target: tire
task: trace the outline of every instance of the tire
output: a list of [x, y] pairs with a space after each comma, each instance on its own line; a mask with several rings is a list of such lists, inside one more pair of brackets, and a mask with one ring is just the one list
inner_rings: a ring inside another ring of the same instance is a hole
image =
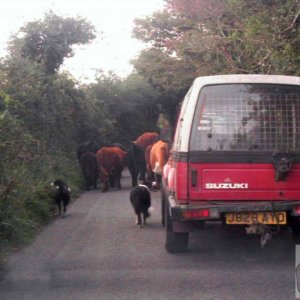
[[292, 231], [292, 235], [293, 239], [296, 244], [300, 244], [300, 225], [299, 218], [297, 217], [290, 217], [289, 222], [290, 227]]
[[293, 239], [296, 244], [300, 244], [300, 227], [298, 226], [291, 226], [292, 231], [292, 235]]
[[171, 216], [170, 217], [168, 201], [165, 201], [165, 221], [166, 241], [165, 247], [168, 253], [181, 253], [186, 252], [188, 248], [189, 234], [190, 233], [175, 233], [173, 232]]
[[164, 228], [165, 226], [165, 205], [166, 199], [164, 190], [162, 187], [161, 192], [161, 221]]

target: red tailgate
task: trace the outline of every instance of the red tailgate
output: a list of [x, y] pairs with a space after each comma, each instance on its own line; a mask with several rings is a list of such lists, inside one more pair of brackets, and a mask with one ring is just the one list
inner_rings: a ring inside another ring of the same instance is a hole
[[276, 181], [274, 167], [270, 164], [232, 164], [228, 163], [224, 164], [218, 163], [219, 164], [191, 163], [190, 166], [190, 200], [296, 200], [300, 198], [300, 164], [294, 165], [288, 174], [285, 181]]

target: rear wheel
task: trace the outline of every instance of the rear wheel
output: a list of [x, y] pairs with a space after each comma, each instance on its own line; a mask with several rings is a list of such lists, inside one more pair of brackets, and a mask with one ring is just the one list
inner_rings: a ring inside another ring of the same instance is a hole
[[297, 218], [293, 217], [291, 217], [289, 221], [290, 226], [292, 230], [293, 238], [294, 242], [298, 244], [300, 244], [300, 223], [298, 219], [298, 216]]
[[294, 242], [298, 244], [300, 244], [300, 226], [291, 226], [293, 237]]
[[165, 205], [166, 199], [164, 190], [162, 187], [161, 192], [161, 221], [164, 228], [165, 226]]
[[165, 219], [166, 239], [166, 243], [165, 245], [167, 252], [172, 253], [179, 253], [187, 251], [188, 247], [189, 233], [174, 233], [173, 230], [172, 222], [171, 217], [169, 212], [169, 208], [168, 201], [165, 201]]

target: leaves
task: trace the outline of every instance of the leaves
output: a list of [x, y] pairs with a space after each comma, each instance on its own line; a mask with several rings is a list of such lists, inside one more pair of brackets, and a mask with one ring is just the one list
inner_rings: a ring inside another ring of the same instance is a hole
[[300, 71], [299, 62], [299, 17], [300, 5], [299, 1], [237, 0], [166, 0], [167, 8], [162, 12], [155, 14], [142, 20], [136, 20], [135, 37], [147, 43], [151, 48], [144, 52], [133, 62], [137, 71], [148, 79], [150, 83], [161, 90], [174, 94], [175, 88], [181, 96], [180, 88], [186, 91], [186, 84], [191, 77], [216, 74], [239, 73], [271, 73], [291, 75], [299, 75]]
[[10, 44], [10, 51], [12, 56], [17, 57], [25, 57], [40, 64], [44, 67], [47, 74], [53, 74], [58, 71], [65, 58], [73, 56], [73, 51], [72, 46], [75, 45], [88, 43], [95, 38], [95, 28], [86, 20], [78, 17], [76, 18], [63, 18], [54, 14], [53, 12], [48, 12], [43, 20], [28, 23], [23, 27], [21, 28], [18, 35], [14, 36]]
[[89, 91], [98, 102], [103, 104], [111, 122], [113, 122], [113, 129], [107, 134], [106, 143], [120, 141], [124, 146], [128, 146], [130, 142], [143, 132], [157, 129], [155, 128], [158, 112], [157, 105], [159, 101], [159, 93], [141, 77], [133, 74], [125, 79], [120, 79], [114, 74], [105, 75], [100, 73], [98, 76], [96, 84], [90, 84]]

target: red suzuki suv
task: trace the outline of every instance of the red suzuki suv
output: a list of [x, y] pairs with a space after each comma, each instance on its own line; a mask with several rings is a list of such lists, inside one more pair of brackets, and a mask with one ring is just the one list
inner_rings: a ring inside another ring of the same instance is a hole
[[168, 252], [181, 252], [188, 249], [189, 232], [195, 229], [195, 224], [219, 220], [228, 225], [242, 225], [248, 228], [249, 233], [261, 234], [265, 240], [272, 229], [290, 225], [294, 233], [300, 233], [300, 77], [272, 75], [220, 75], [196, 78], [184, 99], [178, 120], [170, 160], [164, 169], [162, 195], [163, 222], [166, 230], [166, 248]]

